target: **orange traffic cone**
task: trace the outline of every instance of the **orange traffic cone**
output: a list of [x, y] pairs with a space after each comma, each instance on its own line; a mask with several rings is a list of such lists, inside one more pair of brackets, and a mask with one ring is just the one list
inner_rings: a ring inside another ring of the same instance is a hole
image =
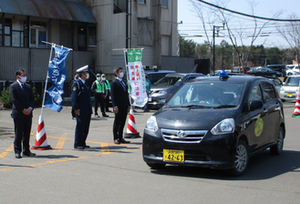
[[299, 95], [299, 91], [298, 94], [296, 101], [294, 112], [292, 116], [293, 117], [300, 117], [300, 108]]
[[135, 120], [133, 112], [133, 110], [131, 107], [130, 111], [127, 127], [127, 131], [124, 135], [125, 138], [136, 138], [140, 137], [139, 133], [137, 132], [136, 123], [135, 125]]
[[44, 121], [42, 115], [40, 115], [37, 130], [35, 142], [35, 146], [31, 147], [31, 149], [36, 150], [44, 150], [51, 149], [53, 148], [49, 145], [47, 143], [46, 133], [44, 125]]

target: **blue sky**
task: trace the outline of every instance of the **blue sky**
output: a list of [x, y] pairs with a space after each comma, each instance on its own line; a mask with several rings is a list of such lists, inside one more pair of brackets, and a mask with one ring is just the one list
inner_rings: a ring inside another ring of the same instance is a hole
[[[300, 0], [256, 0], [257, 3], [255, 7], [254, 15], [264, 17], [273, 18], [276, 13], [281, 13], [278, 18], [284, 19], [288, 19], [291, 14], [296, 14], [300, 20], [300, 15], [298, 14], [300, 7]], [[189, 0], [178, 0], [178, 22], [183, 21], [183, 23], [178, 25], [178, 29], [180, 34], [184, 34], [181, 36], [192, 35], [204, 35], [203, 29], [200, 23], [200, 19], [196, 15]], [[270, 22], [267, 26], [263, 32], [265, 37], [260, 37], [255, 41], [255, 45], [259, 45], [264, 43], [264, 47], [272, 47], [276, 46], [281, 47], [289, 47], [287, 43], [278, 33], [275, 26], [284, 26], [285, 23], [276, 22]], [[236, 15], [230, 18], [231, 27], [238, 27], [241, 25], [243, 25], [245, 31], [250, 32], [254, 26], [253, 19]], [[251, 8], [247, 0], [232, 0], [227, 4], [226, 8], [243, 13], [252, 14]], [[227, 33], [226, 31], [221, 31], [221, 35], [225, 36], [223, 37], [216, 38], [216, 44], [219, 44], [222, 40], [226, 40], [230, 44], [230, 40], [226, 37]], [[204, 37], [195, 37], [191, 38], [189, 37], [185, 39], [191, 39], [198, 43], [203, 43], [206, 38]], [[243, 40], [246, 46], [250, 38], [245, 37]], [[205, 6], [205, 10], [210, 11], [210, 7], [205, 4], [201, 4]], [[204, 0], [210, 3], [215, 3], [215, 0]], [[259, 25], [262, 25], [265, 21], [259, 19]], [[222, 21], [214, 23], [216, 25], [222, 25]], [[212, 37], [212, 31], [209, 27], [209, 33]]]

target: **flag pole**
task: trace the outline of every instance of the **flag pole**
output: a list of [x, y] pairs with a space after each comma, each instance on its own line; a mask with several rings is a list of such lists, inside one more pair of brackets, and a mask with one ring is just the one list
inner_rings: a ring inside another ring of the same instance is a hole
[[[49, 78], [48, 74], [48, 70], [51, 60], [53, 49], [55, 46], [55, 44], [53, 43], [51, 43], [51, 49], [48, 63], [47, 74], [45, 82], [45, 86], [44, 90], [43, 99], [41, 112], [41, 116], [43, 115], [43, 111], [45, 100], [47, 90], [48, 76]], [[44, 43], [49, 44], [49, 43], [43, 41]]]

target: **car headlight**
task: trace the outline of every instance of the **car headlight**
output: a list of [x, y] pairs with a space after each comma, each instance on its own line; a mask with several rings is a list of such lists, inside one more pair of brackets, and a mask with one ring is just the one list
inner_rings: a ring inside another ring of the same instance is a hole
[[145, 129], [149, 130], [150, 131], [156, 132], [158, 129], [156, 118], [157, 117], [151, 116], [147, 121]]
[[158, 94], [166, 94], [168, 92], [165, 90], [161, 90], [161, 92], [160, 90]]
[[233, 118], [227, 118], [229, 119], [225, 119], [220, 122], [211, 129], [211, 133], [214, 135], [225, 134], [229, 133], [233, 133], [235, 129], [235, 122]]

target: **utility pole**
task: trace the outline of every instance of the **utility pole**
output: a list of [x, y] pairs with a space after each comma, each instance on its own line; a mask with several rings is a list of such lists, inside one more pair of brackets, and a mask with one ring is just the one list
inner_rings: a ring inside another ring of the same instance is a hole
[[219, 29], [222, 28], [223, 28], [224, 31], [225, 29], [225, 22], [223, 22], [223, 26], [217, 26], [213, 25], [213, 71], [212, 75], [216, 74], [215, 73], [215, 41], [216, 29], [217, 27], [217, 36], [219, 36]]

